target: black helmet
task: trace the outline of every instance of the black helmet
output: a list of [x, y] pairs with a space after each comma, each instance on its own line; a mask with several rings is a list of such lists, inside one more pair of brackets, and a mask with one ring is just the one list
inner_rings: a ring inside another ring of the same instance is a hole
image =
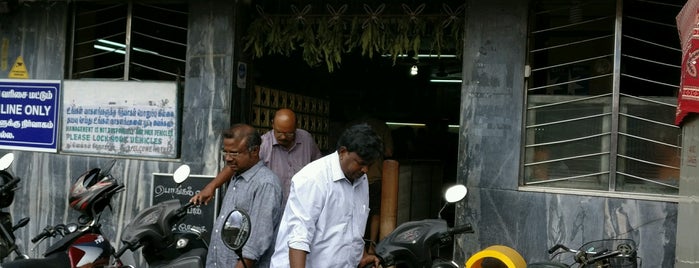
[[[12, 204], [14, 196], [14, 189], [10, 188], [5, 191], [1, 192], [0, 193], [0, 208], [4, 208], [8, 207]], [[4, 170], [0, 170], [0, 187], [4, 186], [9, 183], [14, 179], [13, 177], [8, 171]]]
[[84, 214], [92, 216], [92, 212], [99, 213], [109, 204], [112, 195], [106, 195], [116, 193], [113, 190], [119, 186], [117, 180], [108, 175], [106, 176], [100, 173], [100, 168], [94, 168], [81, 175], [71, 187], [69, 199], [69, 203], [72, 208]]

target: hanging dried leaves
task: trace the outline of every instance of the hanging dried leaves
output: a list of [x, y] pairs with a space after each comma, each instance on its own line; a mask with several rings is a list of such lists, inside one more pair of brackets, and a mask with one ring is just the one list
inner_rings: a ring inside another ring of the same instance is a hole
[[290, 8], [291, 14], [266, 14], [262, 6], [256, 6], [258, 16], [251, 22], [245, 39], [245, 51], [250, 52], [254, 59], [273, 54], [289, 55], [297, 49], [302, 49], [303, 58], [311, 67], [324, 63], [330, 72], [340, 65], [344, 54], [358, 49], [362, 55], [372, 58], [376, 55], [391, 55], [394, 63], [399, 55], [425, 53], [440, 55], [444, 52], [460, 54], [463, 46], [464, 14], [464, 5], [455, 8], [443, 3], [438, 14], [425, 14], [426, 3], [414, 7], [404, 4], [400, 5], [401, 12], [392, 14], [388, 13], [386, 4], [373, 5], [363, 4], [362, 11], [355, 14], [346, 14], [349, 8], [347, 4], [337, 7], [327, 4], [323, 14], [313, 13], [311, 5], [307, 5], [301, 10], [292, 5]]

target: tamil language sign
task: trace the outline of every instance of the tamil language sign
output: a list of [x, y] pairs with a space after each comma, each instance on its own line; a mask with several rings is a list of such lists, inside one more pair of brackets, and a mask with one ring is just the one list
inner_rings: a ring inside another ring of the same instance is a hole
[[179, 115], [177, 101], [177, 85], [173, 82], [142, 82], [120, 81], [68, 81], [64, 81], [61, 151], [68, 152], [133, 156], [176, 158], [178, 153], [178, 143]]
[[[175, 182], [172, 174], [158, 173], [153, 173], [152, 189], [151, 194], [151, 205], [174, 199], [178, 199], [183, 205], [189, 202], [191, 198], [207, 185], [210, 181], [214, 179], [214, 176], [190, 175], [182, 184], [178, 185]], [[220, 204], [218, 189], [217, 189], [212, 200], [208, 205], [196, 206], [189, 208], [187, 212], [188, 216], [181, 222], [172, 227], [179, 231], [185, 232], [193, 227], [197, 227], [201, 230], [206, 231], [204, 238], [208, 243], [213, 227], [213, 222], [217, 216]]]
[[57, 152], [57, 139], [58, 115], [61, 84], [60, 81], [28, 80], [6, 80], [0, 79], [0, 149], [25, 150], [30, 151]]

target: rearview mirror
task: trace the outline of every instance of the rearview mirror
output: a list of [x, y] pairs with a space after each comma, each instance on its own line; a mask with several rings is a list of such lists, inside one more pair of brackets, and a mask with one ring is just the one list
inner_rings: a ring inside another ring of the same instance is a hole
[[12, 163], [14, 160], [14, 154], [12, 153], [7, 153], [1, 158], [0, 159], [0, 170], [4, 170], [8, 168]]
[[444, 197], [447, 202], [442, 207], [439, 211], [438, 216], [441, 220], [441, 214], [448, 204], [453, 203], [460, 201], [466, 196], [467, 192], [467, 188], [463, 185], [458, 184], [460, 185], [455, 185], [448, 188], [445, 192]]
[[446, 190], [445, 195], [446, 202], [453, 203], [457, 202], [461, 200], [466, 196], [467, 192], [467, 188], [463, 185], [454, 185]]
[[223, 226], [221, 232], [222, 239], [228, 248], [236, 252], [241, 260], [242, 258], [242, 249], [249, 237], [251, 228], [250, 217], [245, 211], [236, 209], [229, 213]]
[[190, 168], [188, 165], [184, 164], [177, 168], [173, 174], [174, 181], [179, 185], [180, 184], [186, 180], [189, 176], [190, 172]]

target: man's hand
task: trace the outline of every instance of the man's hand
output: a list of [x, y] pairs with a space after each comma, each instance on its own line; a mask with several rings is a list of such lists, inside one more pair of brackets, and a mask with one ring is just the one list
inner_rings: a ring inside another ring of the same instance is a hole
[[379, 258], [375, 255], [364, 252], [364, 254], [359, 264], [358, 268], [363, 268], [368, 265], [373, 264], [373, 266], [370, 266], [376, 268], [380, 267], [380, 262]]
[[216, 189], [221, 186], [226, 182], [230, 180], [234, 173], [233, 169], [226, 165], [217, 175], [214, 179], [210, 182], [197, 194], [193, 196], [190, 200], [190, 202], [196, 205], [200, 205], [202, 204], [207, 205], [208, 203], [213, 197]]
[[190, 200], [190, 202], [196, 204], [194, 205], [198, 205], [202, 204], [207, 205], [208, 203], [213, 197], [215, 190], [210, 189], [209, 187], [205, 187], [205, 188], [201, 190], [198, 194], [194, 195]]

